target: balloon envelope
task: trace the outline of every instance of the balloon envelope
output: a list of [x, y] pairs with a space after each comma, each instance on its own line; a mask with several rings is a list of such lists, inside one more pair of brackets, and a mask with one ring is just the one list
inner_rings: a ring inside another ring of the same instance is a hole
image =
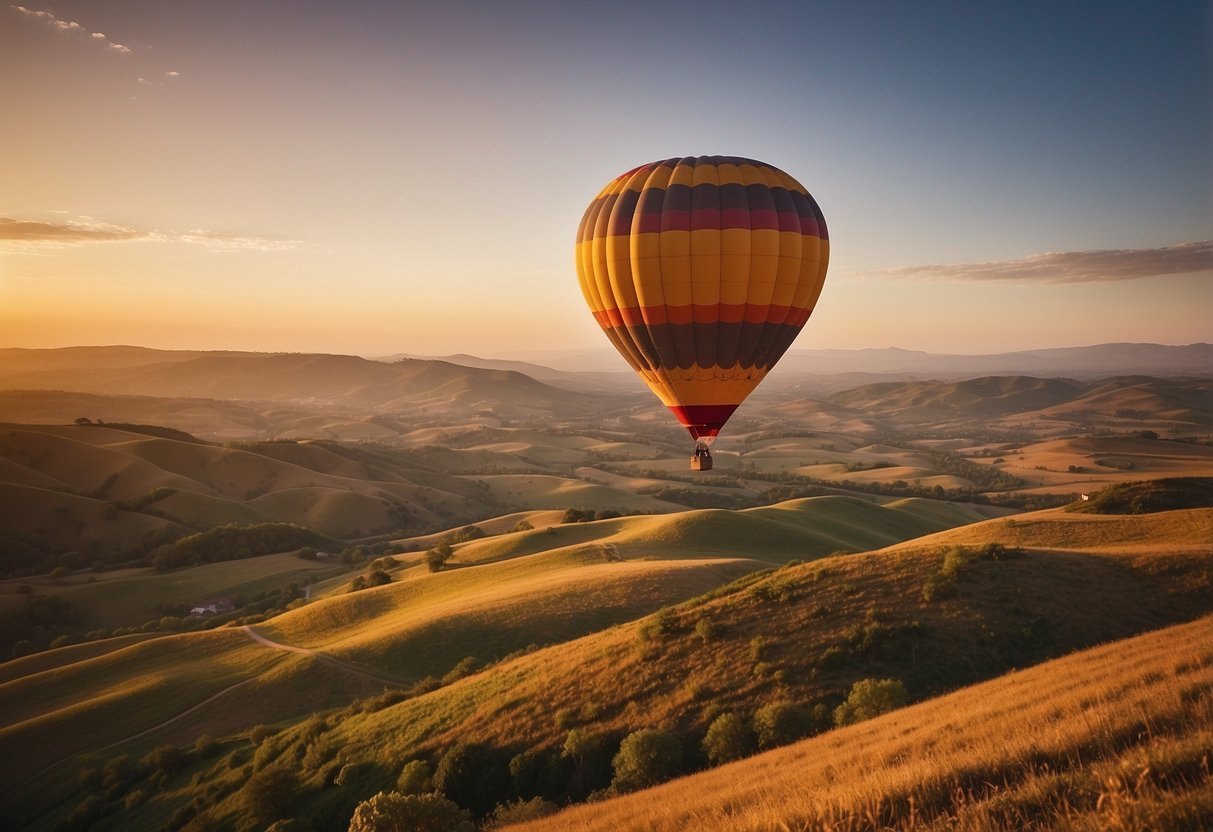
[[588, 206], [577, 234], [576, 261], [582, 291], [593, 315], [618, 351], [694, 437], [710, 443], [730, 416], [789, 347], [812, 312], [825, 280], [829, 250], [827, 231], [820, 209], [807, 190], [789, 175], [769, 164], [739, 157], [711, 156], [667, 159], [640, 166], [613, 179]]

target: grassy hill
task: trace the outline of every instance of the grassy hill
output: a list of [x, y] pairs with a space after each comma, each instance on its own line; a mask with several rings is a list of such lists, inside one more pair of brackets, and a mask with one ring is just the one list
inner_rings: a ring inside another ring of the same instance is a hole
[[[431, 576], [406, 568], [390, 586], [313, 603], [257, 627], [262, 635], [316, 654], [275, 652], [278, 663], [256, 676], [238, 631], [177, 637], [172, 655], [186, 663], [195, 650], [234, 649], [226, 684], [246, 683], [261, 694], [207, 704], [189, 718], [230, 739], [172, 776], [123, 817], [129, 828], [164, 825], [175, 814], [180, 825], [200, 809], [182, 809], [198, 797], [210, 822], [254, 829], [244, 788], [251, 774], [285, 765], [295, 774], [293, 809], [322, 829], [343, 829], [356, 802], [393, 785], [404, 763], [417, 757], [433, 764], [458, 741], [482, 743], [500, 766], [525, 751], [553, 768], [557, 792], [605, 786], [605, 766], [624, 734], [643, 728], [666, 729], [681, 738], [687, 767], [701, 767], [698, 744], [711, 721], [726, 711], [748, 718], [761, 706], [784, 701], [831, 710], [861, 678], [898, 678], [916, 702], [1079, 650], [1213, 612], [1211, 509], [1123, 517], [1047, 512], [996, 519], [859, 555], [839, 555], [748, 575], [644, 618], [642, 610], [694, 593], [754, 566], [727, 560], [602, 561], [602, 533], [624, 545], [629, 526], [678, 518], [627, 518], [570, 526], [561, 546], [504, 560], [475, 548], [528, 539], [532, 532], [463, 544], [459, 556], [488, 561]], [[96, 719], [115, 707], [131, 732], [167, 714], [157, 710], [131, 725], [141, 685], [127, 702], [114, 686], [120, 678], [153, 676], [162, 638], [7, 681], [27, 718], [0, 731], [6, 760], [38, 753], [31, 742], [71, 723], [79, 706]], [[558, 644], [512, 656], [430, 692], [364, 699], [250, 746], [235, 726], [266, 719], [267, 696], [287, 721], [302, 715], [296, 700], [350, 702], [359, 672], [400, 674], [442, 671], [467, 649], [488, 644], [492, 658], [538, 631], [556, 632]], [[83, 805], [112, 806], [139, 783], [113, 796], [61, 776], [0, 797], [6, 810], [42, 829]], [[189, 745], [189, 726], [177, 725], [111, 749], [95, 750], [64, 766], [101, 765], [123, 750], [140, 754], [163, 741]], [[601, 757], [576, 783], [559, 750], [573, 727], [599, 737]], [[794, 526], [815, 500], [739, 514]], [[75, 678], [87, 699], [40, 711], [37, 702]], [[672, 524], [659, 548], [701, 545]], [[814, 741], [837, 744], [866, 731], [863, 726]], [[691, 513], [692, 530], [702, 517], [715, 522], [716, 512]], [[195, 704], [212, 690], [195, 687], [189, 697]], [[1022, 545], [1023, 551], [983, 545], [991, 541]], [[618, 601], [617, 614], [590, 612]]]
[[1213, 784], [1207, 760], [1213, 737], [1213, 620], [1207, 617], [1059, 659], [783, 748], [631, 795], [565, 811], [543, 821], [507, 828], [521, 832], [632, 832], [673, 832], [677, 830], [864, 829], [1111, 829], [1122, 830], [1203, 829], [1213, 822]]

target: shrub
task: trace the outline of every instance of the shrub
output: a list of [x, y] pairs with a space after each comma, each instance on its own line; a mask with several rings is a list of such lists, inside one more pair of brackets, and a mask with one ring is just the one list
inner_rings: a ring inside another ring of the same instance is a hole
[[474, 656], [467, 656], [456, 664], [448, 673], [443, 676], [441, 680], [443, 684], [450, 684], [476, 672], [480, 666], [479, 660]]
[[963, 547], [955, 546], [949, 548], [945, 553], [939, 574], [950, 581], [964, 577], [968, 573], [970, 564], [973, 556]]
[[385, 585], [392, 582], [391, 576], [385, 571], [381, 569], [375, 569], [369, 573], [366, 579], [366, 587], [375, 587]]
[[333, 780], [333, 784], [340, 787], [345, 786], [352, 785], [356, 779], [361, 769], [360, 765], [356, 763], [348, 763], [341, 766]]
[[705, 643], [716, 640], [720, 635], [722, 631], [722, 626], [706, 615], [698, 619], [695, 626], [695, 633]]
[[276, 766], [262, 769], [251, 776], [242, 790], [242, 805], [255, 822], [263, 827], [277, 820], [291, 817], [299, 798], [299, 780], [294, 771], [284, 766]]
[[406, 795], [433, 792], [434, 786], [430, 766], [425, 760], [415, 759], [405, 764], [397, 780], [396, 791]]
[[108, 793], [115, 795], [124, 791], [126, 786], [134, 781], [138, 775], [136, 768], [129, 755], [121, 755], [110, 760], [102, 770], [102, 787]]
[[525, 519], [521, 519], [509, 530], [512, 532], [519, 532], [533, 530], [535, 526]]
[[753, 729], [760, 748], [767, 749], [790, 743], [803, 738], [815, 732], [818, 727], [815, 723], [813, 712], [804, 706], [788, 701], [776, 701], [757, 710], [753, 719]]
[[462, 742], [458, 742], [447, 751], [439, 761], [433, 776], [435, 788], [480, 818], [487, 815], [505, 795], [509, 784], [509, 778], [506, 766], [494, 750], [485, 745]]
[[614, 779], [611, 786], [618, 791], [629, 791], [655, 785], [678, 774], [682, 767], [682, 750], [680, 741], [671, 733], [653, 729], [642, 729], [627, 736], [623, 741], [619, 751], [613, 760]]
[[524, 822], [539, 819], [555, 813], [558, 807], [554, 804], [540, 797], [535, 797], [529, 800], [520, 799], [509, 803], [501, 804], [493, 811], [492, 819], [495, 825], [504, 825]]
[[675, 633], [678, 629], [679, 623], [677, 614], [671, 608], [667, 607], [658, 611], [655, 618], [655, 622], [659, 633], [663, 635], [667, 635]]
[[180, 748], [170, 745], [162, 745], [155, 748], [140, 760], [140, 766], [145, 773], [149, 775], [160, 773], [170, 775], [174, 774], [182, 768], [186, 760], [185, 754]]
[[203, 760], [213, 756], [219, 749], [219, 744], [210, 734], [202, 734], [195, 741], [192, 752], [196, 759]]
[[[569, 731], [561, 750], [561, 757], [572, 762], [572, 770], [566, 793], [571, 799], [578, 799], [587, 795], [594, 789], [606, 785], [609, 779], [608, 766], [608, 758], [604, 751], [601, 738], [585, 729], [578, 728]], [[548, 782], [552, 780], [552, 771], [547, 772]]]
[[426, 551], [424, 558], [430, 572], [435, 572], [439, 571], [443, 568], [453, 555], [453, 551], [449, 543], [443, 541]]
[[450, 800], [437, 794], [405, 795], [394, 792], [380, 792], [356, 806], [348, 828], [350, 832], [394, 832], [400, 830], [410, 832], [475, 832], [475, 826], [469, 813]]
[[483, 538], [487, 535], [479, 526], [473, 525], [468, 525], [447, 536], [451, 543], [457, 543], [475, 540]]
[[248, 731], [247, 735], [250, 741], [254, 746], [258, 746], [267, 739], [275, 734], [274, 730], [262, 724], [252, 726]]
[[508, 769], [511, 779], [513, 793], [525, 798], [535, 797], [545, 792], [544, 786], [550, 758], [545, 754], [534, 749], [526, 749], [511, 758], [508, 764]]
[[877, 716], [905, 705], [909, 697], [902, 682], [895, 679], [874, 680], [866, 679], [855, 683], [852, 687], [846, 701], [834, 710], [834, 723], [839, 726], [851, 724]]
[[710, 725], [702, 743], [702, 749], [706, 757], [715, 764], [721, 764], [747, 756], [753, 749], [754, 742], [753, 733], [739, 716], [733, 713], [725, 713], [717, 717]]

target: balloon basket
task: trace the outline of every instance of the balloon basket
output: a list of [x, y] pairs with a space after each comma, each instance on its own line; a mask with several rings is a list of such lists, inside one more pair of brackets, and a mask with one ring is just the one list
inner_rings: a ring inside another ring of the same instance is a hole
[[713, 466], [712, 456], [709, 449], [705, 445], [700, 445], [696, 447], [690, 461], [690, 469], [696, 471], [707, 471], [712, 470]]

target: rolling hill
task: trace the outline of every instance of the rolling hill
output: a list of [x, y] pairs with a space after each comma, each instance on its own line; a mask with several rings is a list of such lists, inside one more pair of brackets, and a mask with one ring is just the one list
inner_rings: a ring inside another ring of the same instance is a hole
[[1213, 820], [1213, 785], [1206, 761], [1213, 734], [1213, 619], [1205, 618], [1090, 649], [783, 748], [634, 794], [565, 811], [542, 821], [507, 828], [532, 832], [674, 832], [678, 830], [863, 829], [910, 830], [928, 828], [1012, 829], [1063, 828], [1136, 830], [1201, 829]]
[[290, 403], [318, 407], [389, 411], [405, 409], [442, 413], [491, 411], [497, 417], [585, 413], [602, 405], [585, 394], [554, 388], [515, 371], [473, 368], [447, 362], [406, 359], [392, 364], [339, 355], [253, 353], [177, 353], [127, 348], [91, 350], [79, 347], [64, 355], [40, 356], [36, 353], [60, 351], [0, 350], [0, 389], [57, 390], [106, 394]]
[[[26, 760], [26, 771], [57, 762], [41, 737], [78, 736], [69, 753], [83, 755], [1, 797], [5, 811], [37, 828], [52, 826], [89, 800], [104, 808], [139, 786], [137, 779], [112, 798], [67, 776], [74, 766], [103, 766], [118, 753], [142, 754], [161, 742], [189, 745], [202, 729], [228, 738], [130, 806], [121, 823], [133, 828], [205, 812], [208, 820], [250, 829], [243, 788], [251, 773], [288, 764], [298, 781], [294, 810], [307, 815], [317, 829], [343, 829], [356, 802], [392, 785], [404, 762], [418, 757], [434, 763], [457, 741], [482, 744], [501, 765], [525, 751], [554, 763], [559, 790], [606, 785], [601, 769], [576, 787], [558, 751], [573, 727], [597, 736], [608, 758], [626, 732], [657, 727], [682, 737], [688, 766], [703, 765], [695, 750], [709, 723], [726, 710], [747, 716], [763, 705], [784, 701], [832, 708], [860, 678], [897, 678], [917, 702], [1090, 646], [1206, 615], [1213, 610], [1213, 508], [1114, 517], [1050, 511], [989, 520], [863, 554], [836, 555], [763, 573], [736, 555], [779, 557], [777, 537], [765, 538], [749, 524], [759, 521], [806, 534], [822, 520], [851, 508], [825, 498], [754, 510], [719, 525], [726, 513], [698, 512], [662, 518], [624, 518], [557, 528], [551, 546], [526, 554], [543, 529], [465, 543], [455, 559], [477, 564], [430, 575], [403, 564], [390, 586], [322, 599], [256, 626], [260, 636], [302, 652], [276, 651], [229, 630], [154, 639], [97, 655], [72, 653], [48, 666], [57, 652], [21, 659], [0, 688], [21, 719], [0, 730], [4, 760]], [[430, 691], [369, 698], [372, 684], [452, 671], [461, 654], [496, 663]], [[254, 750], [239, 732], [272, 713], [290, 725]], [[112, 713], [124, 715], [100, 738], [69, 728]], [[690, 557], [714, 541], [732, 542], [734, 559]], [[556, 636], [549, 646], [509, 655], [541, 632]], [[298, 719], [325, 704], [344, 707], [302, 724]], [[216, 660], [229, 670], [213, 680], [198, 674]], [[811, 742], [844, 742], [862, 727]], [[156, 696], [156, 707], [132, 708], [141, 696]], [[165, 660], [180, 664], [164, 689]], [[189, 717], [157, 728], [188, 704]], [[935, 503], [919, 510], [946, 513], [953, 510]], [[636, 560], [645, 551], [674, 559]], [[896, 512], [896, 505], [862, 510]]]

